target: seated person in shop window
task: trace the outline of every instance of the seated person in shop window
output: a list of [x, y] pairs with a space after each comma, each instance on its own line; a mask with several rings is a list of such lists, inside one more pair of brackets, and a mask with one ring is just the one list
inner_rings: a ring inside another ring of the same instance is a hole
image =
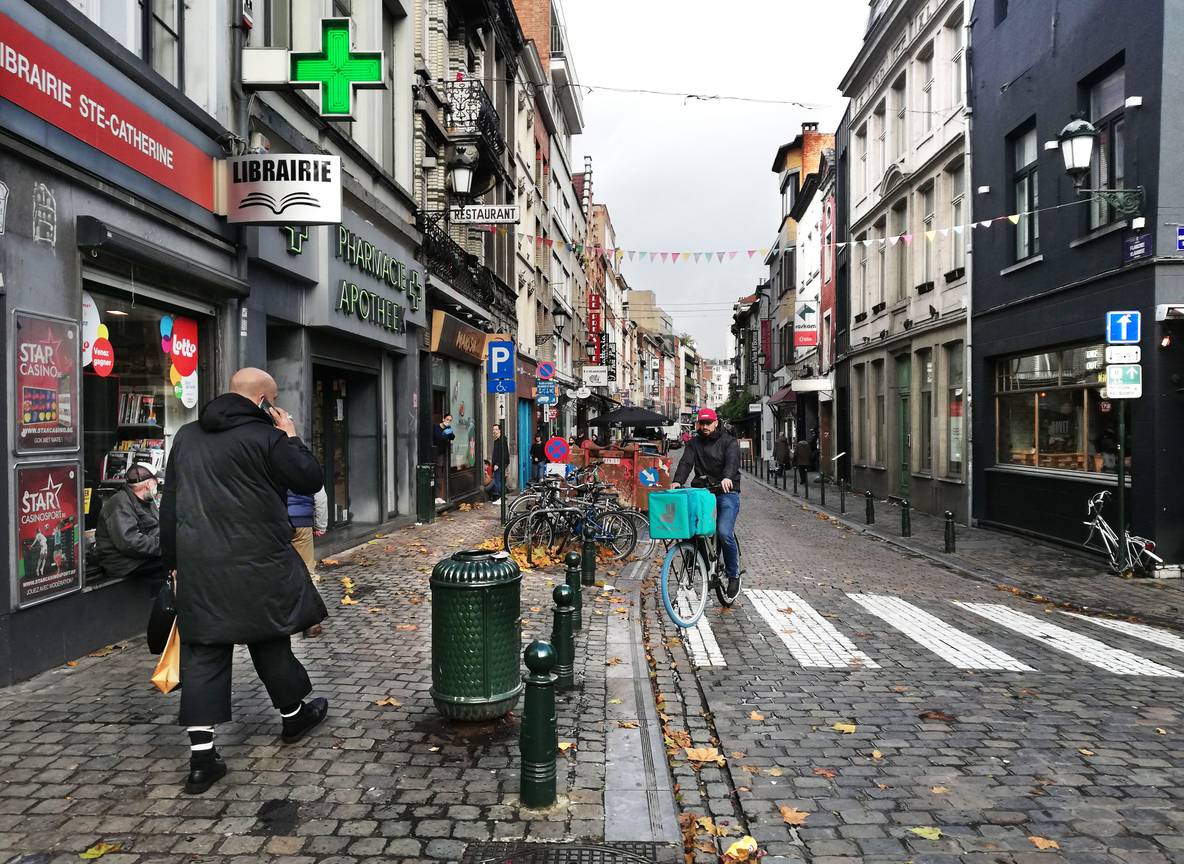
[[143, 463], [135, 463], [125, 473], [125, 485], [107, 500], [100, 511], [96, 533], [96, 550], [103, 569], [109, 577], [120, 578], [129, 576], [147, 579], [154, 590], [167, 576], [161, 557], [159, 511], [155, 498], [159, 482], [158, 474], [151, 466]]

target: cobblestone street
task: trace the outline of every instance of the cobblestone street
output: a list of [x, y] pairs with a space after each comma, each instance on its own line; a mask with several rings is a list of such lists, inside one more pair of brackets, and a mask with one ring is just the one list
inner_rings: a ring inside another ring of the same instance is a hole
[[[807, 860], [820, 864], [883, 862], [1018, 864], [1052, 860], [1153, 864], [1184, 862], [1184, 760], [1179, 703], [1184, 665], [1184, 638], [1170, 630], [1083, 616], [963, 577], [746, 481], [738, 533], [744, 549], [745, 597], [731, 610], [722, 610], [711, 598], [701, 626], [681, 641], [651, 590], [644, 611], [657, 661], [657, 685], [675, 727], [687, 729], [695, 747], [717, 746], [727, 765], [693, 768], [681, 751], [671, 758], [684, 810], [753, 835], [774, 860]], [[712, 834], [700, 828], [694, 841], [704, 850], [712, 848]], [[1112, 592], [1121, 599], [1131, 583], [1112, 579]], [[696, 861], [715, 861], [716, 854], [698, 850]]]

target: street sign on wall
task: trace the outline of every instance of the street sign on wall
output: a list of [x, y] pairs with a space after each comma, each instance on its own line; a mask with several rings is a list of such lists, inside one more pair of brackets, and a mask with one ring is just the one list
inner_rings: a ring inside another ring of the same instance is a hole
[[513, 341], [507, 340], [489, 340], [486, 349], [486, 366], [487, 388], [489, 393], [507, 394], [516, 392], [514, 345]]
[[1141, 350], [1139, 346], [1135, 345], [1131, 346], [1123, 345], [1111, 345], [1106, 347], [1105, 352], [1105, 360], [1106, 364], [1136, 364], [1141, 362]]
[[609, 382], [608, 370], [608, 366], [585, 366], [582, 370], [582, 380], [585, 386], [590, 387], [607, 386]]
[[1127, 310], [1107, 311], [1106, 322], [1107, 344], [1136, 344], [1140, 341], [1141, 319], [1141, 312]]
[[1122, 365], [1110, 365], [1106, 367], [1106, 384], [1105, 395], [1107, 399], [1128, 399], [1141, 398], [1142, 394], [1141, 371], [1141, 365], [1135, 364], [1126, 364]]

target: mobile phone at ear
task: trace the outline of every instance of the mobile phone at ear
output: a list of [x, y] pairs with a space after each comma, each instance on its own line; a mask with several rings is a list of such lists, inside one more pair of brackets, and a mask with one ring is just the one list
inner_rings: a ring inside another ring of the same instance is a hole
[[259, 406], [263, 412], [267, 415], [268, 420], [274, 425], [276, 424], [270, 411], [275, 407], [266, 397], [262, 397]]

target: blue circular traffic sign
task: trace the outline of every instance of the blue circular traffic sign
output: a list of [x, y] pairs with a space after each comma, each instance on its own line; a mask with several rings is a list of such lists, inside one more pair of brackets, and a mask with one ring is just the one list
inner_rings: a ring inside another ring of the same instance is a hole
[[644, 468], [639, 471], [638, 476], [639, 482], [646, 487], [654, 487], [658, 485], [659, 481], [659, 472], [657, 468]]
[[550, 362], [541, 362], [537, 368], [537, 375], [540, 380], [549, 380], [553, 377], [555, 372], [554, 365]]
[[549, 460], [554, 463], [564, 462], [567, 458], [569, 454], [569, 447], [567, 441], [558, 436], [553, 436], [547, 440], [544, 449]]

